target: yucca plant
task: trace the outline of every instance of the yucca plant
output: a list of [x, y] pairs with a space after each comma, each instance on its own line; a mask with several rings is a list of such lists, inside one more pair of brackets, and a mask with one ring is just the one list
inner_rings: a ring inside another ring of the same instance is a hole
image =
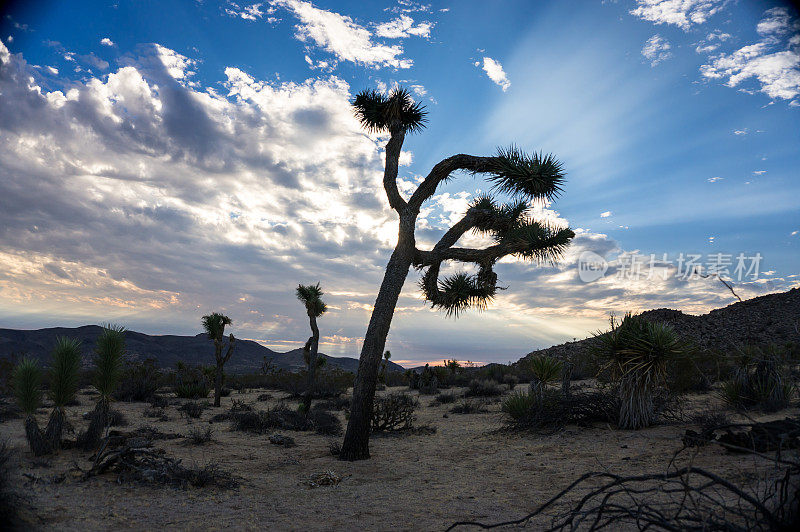
[[[449, 316], [457, 317], [470, 308], [481, 310], [490, 304], [499, 289], [494, 267], [503, 257], [514, 256], [531, 261], [548, 263], [559, 259], [574, 236], [574, 231], [533, 219], [530, 211], [534, 202], [554, 199], [561, 193], [564, 180], [563, 166], [553, 156], [539, 153], [527, 154], [516, 147], [500, 149], [492, 156], [454, 155], [438, 162], [408, 198], [401, 194], [397, 183], [399, 159], [406, 135], [422, 131], [426, 121], [426, 111], [406, 90], [399, 88], [387, 94], [371, 90], [360, 92], [352, 102], [356, 116], [368, 131], [387, 134], [383, 185], [389, 205], [399, 217], [398, 241], [387, 266], [364, 339], [353, 395], [351, 412], [340, 458], [347, 460], [369, 459], [370, 420], [381, 361], [395, 308], [411, 265], [423, 272], [420, 287], [423, 295], [433, 308], [441, 310]], [[462, 219], [449, 228], [431, 250], [416, 249], [415, 225], [423, 204], [433, 196], [440, 185], [451, 180], [456, 171], [486, 176], [495, 196], [481, 196], [470, 204]], [[493, 239], [494, 244], [482, 249], [463, 248], [455, 246], [464, 234], [472, 231], [483, 234]], [[441, 267], [445, 261], [476, 265], [477, 274], [461, 272], [439, 279]]]
[[531, 391], [541, 391], [548, 385], [558, 380], [561, 375], [563, 365], [561, 361], [555, 358], [547, 356], [534, 356], [527, 360], [525, 366], [532, 376], [531, 385]]
[[108, 425], [111, 399], [122, 375], [125, 350], [125, 327], [109, 324], [103, 326], [103, 329], [96, 342], [94, 362], [95, 367], [94, 378], [94, 385], [100, 395], [96, 406], [91, 416], [90, 425], [80, 440], [85, 450], [92, 450], [96, 449]]
[[316, 369], [320, 367], [318, 355], [319, 340], [320, 334], [316, 319], [327, 311], [327, 306], [322, 299], [323, 293], [319, 283], [315, 285], [298, 285], [296, 292], [297, 299], [304, 305], [312, 333], [303, 348], [304, 358], [307, 364], [307, 388], [305, 392], [301, 409], [306, 415], [310, 412], [312, 397], [316, 381]]
[[15, 395], [19, 405], [25, 415], [24, 425], [26, 437], [31, 451], [36, 457], [52, 452], [48, 441], [41, 432], [35, 416], [42, 401], [42, 372], [38, 361], [34, 359], [25, 357], [13, 369], [12, 381]]
[[235, 344], [235, 338], [232, 332], [229, 336], [228, 343], [228, 347], [225, 355], [222, 354], [224, 347], [224, 330], [227, 325], [232, 325], [232, 320], [227, 316], [216, 312], [202, 317], [202, 324], [208, 336], [214, 343], [215, 349], [216, 372], [214, 378], [214, 406], [219, 408], [221, 401], [221, 396], [224, 374], [224, 364], [231, 358]]
[[65, 406], [75, 399], [78, 386], [78, 377], [81, 364], [81, 346], [78, 340], [63, 337], [59, 337], [53, 350], [50, 371], [50, 383], [49, 396], [54, 404], [54, 408], [49, 419], [45, 432], [45, 437], [53, 449], [59, 449], [61, 445], [61, 439], [66, 421]]
[[594, 355], [598, 360], [600, 369], [599, 376], [613, 382], [617, 388], [620, 401], [619, 427], [626, 429], [638, 429], [650, 426], [654, 419], [654, 394], [657, 388], [664, 384], [669, 363], [690, 353], [690, 346], [667, 324], [649, 321], [642, 317], [628, 313], [617, 325], [612, 319], [612, 329], [606, 333], [599, 335], [594, 348]]
[[763, 349], [756, 346], [745, 346], [738, 349], [735, 365], [730, 378], [723, 382], [720, 392], [722, 399], [730, 406], [738, 410], [759, 409], [765, 411], [775, 411], [788, 407], [795, 391], [790, 379], [787, 354], [775, 345]]

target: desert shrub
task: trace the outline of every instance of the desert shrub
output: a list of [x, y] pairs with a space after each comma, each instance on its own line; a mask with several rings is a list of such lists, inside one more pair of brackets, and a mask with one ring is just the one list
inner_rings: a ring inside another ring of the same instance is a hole
[[422, 371], [418, 373], [411, 371], [408, 372], [409, 378], [409, 388], [419, 390], [419, 394], [430, 395], [437, 393], [440, 382], [435, 369], [428, 364], [426, 364]]
[[190, 429], [187, 436], [186, 443], [189, 445], [201, 445], [209, 442], [213, 440], [213, 430], [209, 427], [202, 428], [198, 426], [195, 426]]
[[457, 400], [459, 396], [454, 392], [439, 392], [430, 404], [431, 407], [438, 406], [444, 404], [452, 404]]
[[465, 398], [453, 406], [450, 412], [456, 414], [465, 414], [484, 413], [488, 412], [485, 401], [478, 399]]
[[610, 331], [597, 336], [593, 351], [600, 368], [598, 376], [601, 380], [613, 383], [618, 393], [620, 402], [619, 427], [625, 429], [636, 429], [646, 427], [653, 423], [655, 416], [654, 394], [666, 383], [667, 370], [674, 362], [689, 354], [691, 348], [669, 325], [649, 321], [641, 317], [628, 313], [618, 324], [612, 319]]
[[272, 399], [273, 399], [273, 395], [268, 393], [262, 393], [257, 397], [257, 401], [268, 401]]
[[568, 424], [586, 425], [597, 422], [618, 424], [619, 402], [616, 392], [612, 389], [603, 389], [592, 391], [582, 391], [566, 395], [555, 389], [545, 388], [532, 391], [517, 391], [504, 398], [500, 409], [506, 415], [506, 419], [513, 427], [538, 430], [556, 429]]
[[109, 409], [107, 420], [108, 426], [121, 427], [127, 426], [128, 422], [126, 416], [120, 411], [116, 409]]
[[762, 348], [751, 346], [746, 346], [739, 351], [731, 377], [722, 384], [720, 394], [725, 403], [738, 410], [756, 409], [768, 412], [775, 411], [785, 408], [789, 405], [794, 394], [794, 387], [790, 380], [786, 354], [780, 348], [773, 346]]
[[286, 430], [301, 431], [314, 429], [314, 422], [298, 411], [287, 408], [285, 404], [280, 404], [265, 411], [250, 410], [246, 411], [230, 412], [230, 419], [232, 423], [232, 429], [257, 434], [264, 434], [273, 430]]
[[336, 415], [325, 409], [316, 405], [311, 410], [308, 417], [312, 424], [316, 433], [324, 435], [335, 436], [341, 435], [343, 431], [342, 423]]
[[389, 387], [408, 386], [408, 378], [404, 372], [400, 371], [387, 371], [385, 378], [385, 385]]
[[418, 404], [418, 400], [409, 394], [401, 393], [375, 396], [371, 424], [371, 430], [375, 432], [392, 431], [410, 427], [415, 419], [414, 412]]
[[175, 381], [174, 390], [178, 398], [191, 399], [203, 399], [207, 397], [211, 389], [212, 380], [206, 371], [201, 367], [190, 367], [180, 364], [175, 374]]
[[350, 398], [344, 397], [339, 397], [321, 401], [315, 403], [315, 408], [320, 408], [322, 409], [336, 411], [349, 409], [351, 405], [351, 401]]
[[207, 402], [202, 402], [190, 401], [185, 403], [178, 408], [178, 411], [186, 415], [187, 418], [197, 419], [201, 417], [203, 411], [207, 408], [208, 404]]
[[[343, 395], [353, 385], [354, 375], [338, 368], [319, 368], [316, 373], [312, 398], [317, 399], [334, 398]], [[294, 397], [300, 397], [304, 395], [308, 386], [307, 371], [291, 372], [280, 368], [260, 377], [260, 387], [287, 392]]]
[[160, 395], [151, 396], [149, 401], [151, 408], [164, 408], [168, 407], [170, 403], [168, 398], [164, 396]]
[[220, 396], [223, 397], [228, 397], [231, 395], [232, 391], [232, 389], [227, 387], [223, 387], [220, 391]]
[[131, 361], [126, 364], [121, 376], [119, 384], [113, 395], [115, 399], [128, 402], [145, 402], [150, 401], [164, 381], [164, 377], [161, 371], [157, 367], [155, 359], [150, 358], [142, 362], [137, 362]]
[[503, 395], [503, 389], [496, 381], [485, 379], [475, 379], [470, 382], [464, 395], [467, 397], [497, 397]]
[[32, 453], [36, 456], [42, 456], [52, 451], [50, 443], [42, 432], [35, 417], [36, 412], [42, 401], [42, 389], [41, 385], [42, 375], [41, 369], [37, 360], [25, 357], [15, 366], [12, 377], [14, 391], [19, 405], [25, 415], [24, 424], [27, 442]]
[[151, 408], [153, 407], [143, 410], [143, 416], [147, 418], [151, 418], [156, 419], [163, 422], [165, 421], [169, 421], [170, 419], [166, 412], [164, 408]]
[[516, 375], [510, 374], [508, 374], [503, 377], [503, 384], [506, 384], [509, 388], [509, 390], [514, 390], [515, 386], [519, 383], [519, 379]]

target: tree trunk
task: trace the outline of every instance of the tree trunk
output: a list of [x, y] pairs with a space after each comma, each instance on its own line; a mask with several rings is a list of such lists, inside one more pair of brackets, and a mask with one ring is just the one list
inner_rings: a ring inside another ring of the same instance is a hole
[[30, 415], [26, 417], [24, 424], [26, 436], [31, 451], [34, 456], [42, 456], [51, 452], [51, 447], [49, 443], [42, 433], [34, 416]]
[[401, 219], [401, 229], [399, 241], [389, 261], [365, 336], [354, 386], [351, 411], [346, 433], [339, 457], [343, 460], [354, 461], [369, 458], [369, 435], [373, 404], [379, 366], [382, 358], [394, 311], [401, 291], [412, 262], [414, 246], [413, 235], [413, 221], [410, 234], [404, 231], [404, 223]]
[[56, 407], [52, 412], [47, 424], [44, 435], [45, 439], [53, 450], [59, 450], [61, 447], [61, 440], [66, 419], [63, 409]]
[[303, 402], [303, 411], [306, 416], [309, 414], [316, 381], [316, 374], [318, 354], [319, 334], [319, 330], [314, 316], [309, 314], [310, 325], [312, 332], [312, 337], [310, 338], [309, 353], [309, 365], [308, 372], [307, 389], [304, 395]]
[[214, 387], [214, 407], [219, 407], [221, 403], [221, 392], [223, 377], [223, 367], [222, 350], [223, 348], [222, 341], [214, 339], [215, 349], [216, 369]]
[[89, 427], [79, 440], [81, 447], [86, 451], [93, 451], [97, 449], [102, 438], [108, 422], [108, 415], [109, 405], [107, 399], [101, 397], [91, 415]]

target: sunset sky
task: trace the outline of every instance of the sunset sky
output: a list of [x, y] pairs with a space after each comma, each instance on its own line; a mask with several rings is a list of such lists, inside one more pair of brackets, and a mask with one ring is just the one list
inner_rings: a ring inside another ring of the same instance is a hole
[[[417, 290], [418, 271], [409, 273], [387, 343], [395, 361], [411, 366], [448, 357], [485, 363], [513, 361], [533, 349], [583, 337], [605, 326], [609, 314], [668, 306], [696, 314], [737, 301], [714, 277], [677, 277], [678, 256], [699, 255], [705, 274], [712, 256], [732, 257], [729, 277], [743, 299], [800, 285], [800, 21], [790, 3], [722, 0], [464, 1], [418, 3], [408, 0], [375, 2], [276, 0], [257, 3], [121, 0], [114, 2], [12, 2], [0, 19], [0, 327], [28, 329], [112, 321], [149, 334], [197, 334], [201, 315], [220, 310], [233, 318], [233, 333], [281, 351], [301, 346], [309, 334], [304, 309], [294, 296], [296, 284], [321, 282], [330, 311], [320, 319], [323, 352], [335, 356], [357, 356], [385, 265], [396, 241], [397, 222], [381, 187], [384, 138], [362, 132], [348, 102], [360, 89], [405, 86], [428, 108], [428, 128], [406, 139], [399, 186], [407, 195], [436, 162], [456, 152], [491, 156], [499, 145], [552, 153], [563, 162], [568, 178], [560, 199], [534, 208], [537, 217], [572, 227], [578, 234], [562, 263], [544, 266], [507, 259], [496, 269], [504, 289], [490, 308], [455, 320], [428, 308]], [[424, 206], [417, 225], [418, 248], [430, 247], [488, 183], [469, 175], [457, 175]], [[588, 250], [609, 261], [604, 277], [589, 283], [579, 278], [577, 261]], [[757, 275], [734, 277], [738, 255], [760, 257]], [[638, 264], [646, 275], [630, 276], [625, 265]]]

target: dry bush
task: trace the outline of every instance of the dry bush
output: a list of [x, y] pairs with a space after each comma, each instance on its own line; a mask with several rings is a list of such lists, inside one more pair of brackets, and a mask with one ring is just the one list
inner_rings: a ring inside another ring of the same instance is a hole
[[415, 418], [414, 412], [418, 404], [417, 399], [410, 395], [405, 393], [397, 393], [374, 397], [373, 412], [371, 422], [371, 428], [372, 432], [377, 432], [394, 431], [404, 429], [411, 427]]
[[145, 402], [150, 401], [164, 381], [164, 377], [162, 373], [156, 365], [155, 359], [148, 359], [143, 362], [128, 362], [124, 369], [118, 386], [113, 395], [116, 400], [131, 402]]
[[439, 392], [428, 406], [433, 407], [439, 406], [443, 404], [450, 404], [455, 403], [459, 396], [456, 392]]
[[190, 401], [183, 404], [183, 405], [177, 409], [188, 418], [194, 419], [198, 419], [201, 417], [202, 413], [208, 406], [208, 402], [202, 402]]
[[467, 397], [498, 397], [503, 395], [503, 389], [500, 384], [493, 380], [483, 379], [475, 379], [470, 382], [464, 395]]
[[213, 441], [213, 431], [210, 427], [202, 428], [197, 426], [190, 429], [186, 440], [186, 444], [191, 445], [201, 445]]
[[465, 398], [451, 408], [450, 413], [459, 414], [464, 414], [487, 413], [488, 411], [485, 400]]

